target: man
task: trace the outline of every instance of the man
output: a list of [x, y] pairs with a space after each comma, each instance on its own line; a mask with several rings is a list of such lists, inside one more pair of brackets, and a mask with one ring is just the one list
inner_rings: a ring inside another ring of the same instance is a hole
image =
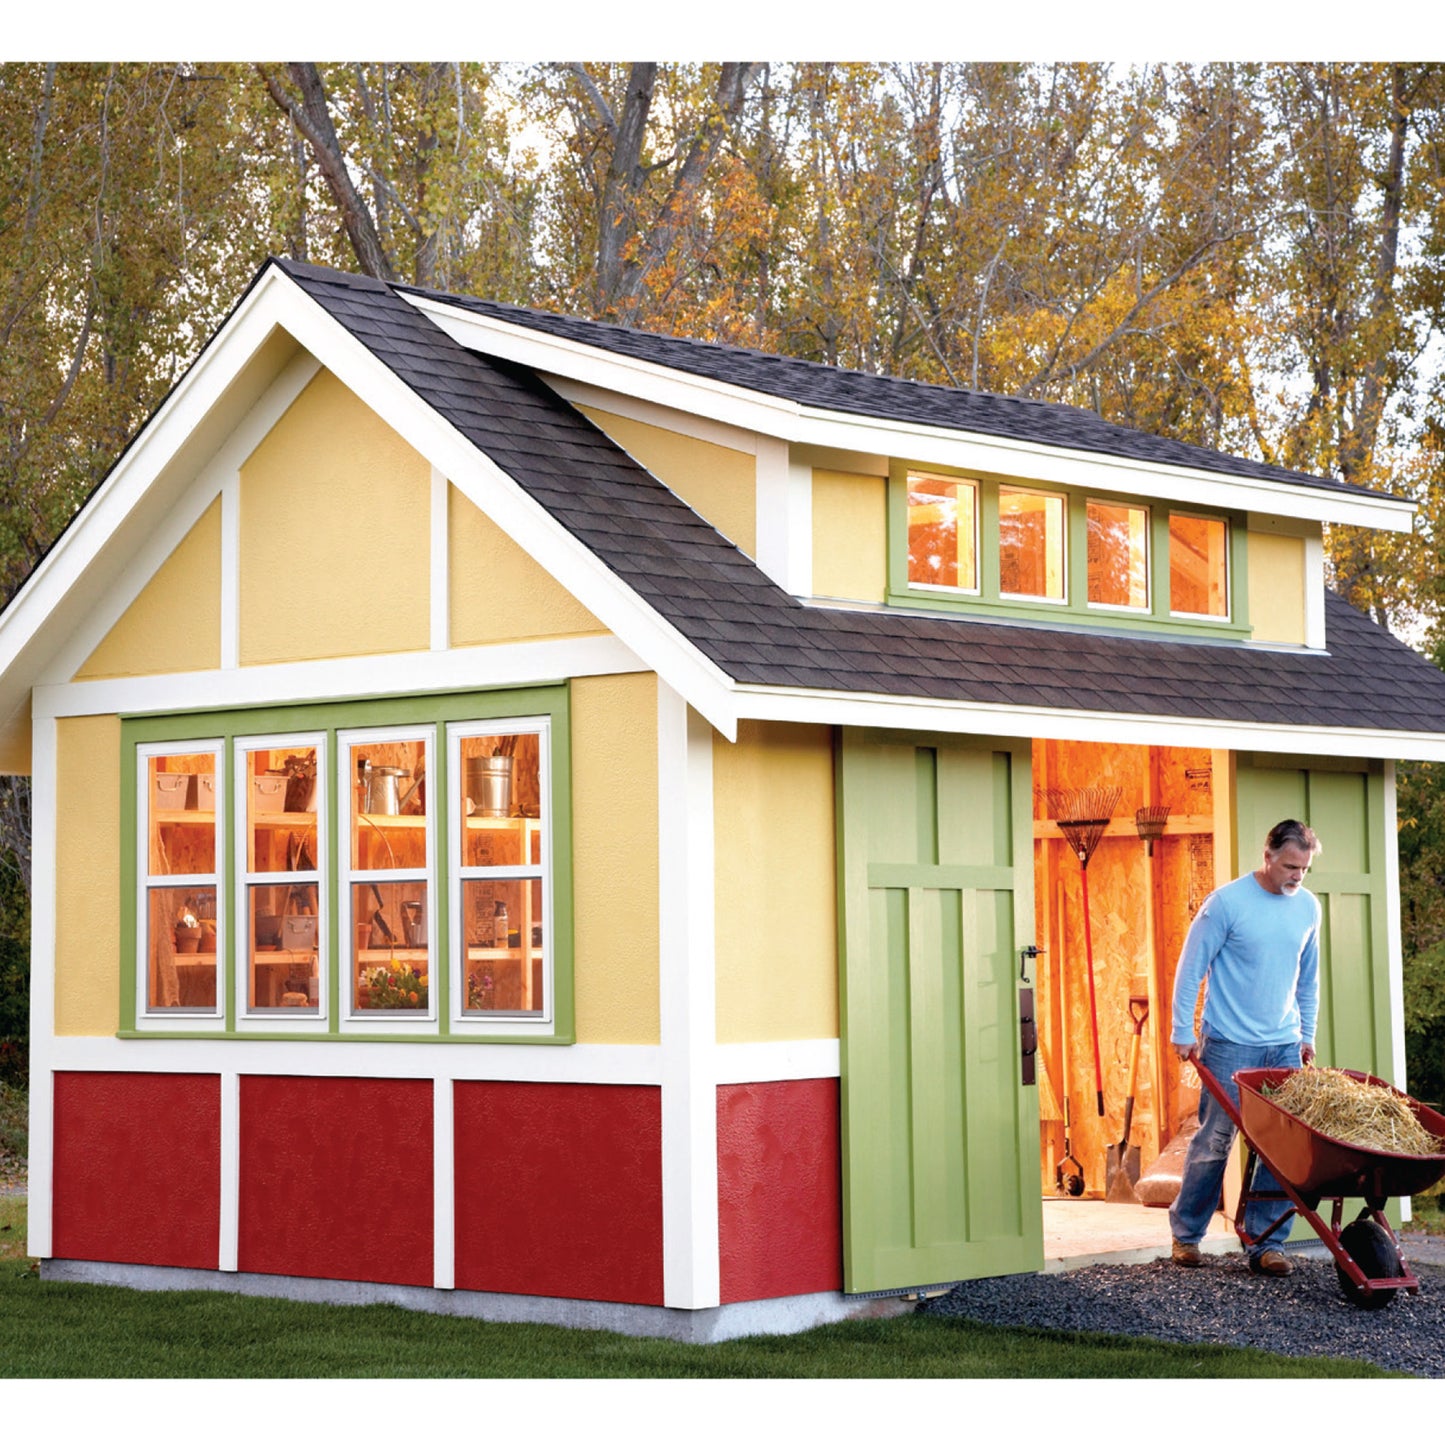
[[[1262, 1067], [1298, 1067], [1313, 1060], [1318, 998], [1318, 942], [1321, 912], [1318, 900], [1302, 883], [1321, 846], [1313, 830], [1297, 820], [1285, 820], [1269, 831], [1261, 867], [1210, 893], [1189, 928], [1176, 974], [1171, 1039], [1181, 1060], [1196, 1060], [1211, 1072], [1238, 1108], [1240, 1095], [1232, 1077], [1237, 1069]], [[1179, 1194], [1170, 1210], [1174, 1263], [1194, 1268], [1204, 1263], [1199, 1246], [1220, 1199], [1223, 1176], [1237, 1130], [1208, 1089], [1201, 1090], [1198, 1131], [1190, 1141]], [[1281, 1234], [1258, 1240], [1282, 1209], [1268, 1200], [1249, 1204], [1244, 1228], [1257, 1242], [1249, 1251], [1249, 1268], [1257, 1274], [1278, 1277], [1291, 1273]], [[1207, 983], [1200, 1044], [1194, 1040], [1194, 1021], [1199, 990]], [[1261, 1164], [1255, 1174], [1255, 1189], [1277, 1190], [1276, 1183]]]

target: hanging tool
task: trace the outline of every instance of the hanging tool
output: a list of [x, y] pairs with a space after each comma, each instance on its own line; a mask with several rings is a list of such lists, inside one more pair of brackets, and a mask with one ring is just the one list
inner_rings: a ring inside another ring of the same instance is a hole
[[1151, 1037], [1148, 1054], [1150, 1089], [1150, 1097], [1153, 1102], [1153, 1146], [1156, 1152], [1162, 1148], [1167, 1122], [1163, 1096], [1165, 1086], [1163, 1048], [1168, 1031], [1158, 1029], [1157, 1020], [1169, 1016], [1169, 1001], [1165, 996], [1164, 980], [1160, 973], [1156, 933], [1154, 844], [1163, 836], [1170, 812], [1169, 804], [1156, 804], [1139, 808], [1135, 815], [1136, 829], [1145, 846], [1145, 876], [1144, 883], [1147, 990], [1156, 1019], [1156, 1027]]
[[1104, 1114], [1103, 1088], [1089, 908], [1088, 864], [1104, 833], [1122, 794], [1122, 787], [1093, 787], [1077, 790], [1047, 789], [1048, 811], [1080, 862], [1085, 941], [1095, 1073], [1097, 1112], [1101, 1118]]
[[1129, 1013], [1135, 1025], [1130, 1047], [1128, 1092], [1124, 1109], [1122, 1138], [1118, 1144], [1110, 1147], [1106, 1157], [1106, 1198], [1111, 1203], [1137, 1203], [1134, 1186], [1138, 1179], [1140, 1168], [1140, 1147], [1130, 1141], [1142, 1032], [1149, 1013], [1146, 979], [1139, 978], [1134, 981], [1129, 1002]]
[[1056, 1187], [1059, 1193], [1076, 1198], [1084, 1195], [1085, 1181], [1082, 1166], [1072, 1153], [1071, 1130], [1071, 1117], [1067, 1095], [1064, 1101], [1064, 1156], [1055, 1169]]

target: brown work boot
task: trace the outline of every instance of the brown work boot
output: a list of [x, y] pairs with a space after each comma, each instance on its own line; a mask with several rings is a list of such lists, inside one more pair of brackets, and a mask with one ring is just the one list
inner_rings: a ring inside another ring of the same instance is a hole
[[1202, 1266], [1204, 1262], [1202, 1253], [1198, 1245], [1181, 1241], [1176, 1239], [1172, 1243], [1171, 1258], [1174, 1264], [1188, 1268], [1196, 1268]]
[[1292, 1271], [1292, 1265], [1283, 1252], [1276, 1248], [1269, 1248], [1256, 1255], [1249, 1255], [1248, 1266], [1251, 1272], [1260, 1275], [1275, 1277], [1288, 1276]]

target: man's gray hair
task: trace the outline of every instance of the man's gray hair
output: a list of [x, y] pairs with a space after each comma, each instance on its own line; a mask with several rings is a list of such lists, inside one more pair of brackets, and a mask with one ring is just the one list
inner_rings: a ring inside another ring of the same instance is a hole
[[1322, 852], [1322, 845], [1313, 830], [1306, 824], [1297, 820], [1290, 819], [1279, 822], [1271, 829], [1266, 839], [1266, 852], [1277, 855], [1285, 846], [1293, 846], [1308, 851], [1312, 856]]

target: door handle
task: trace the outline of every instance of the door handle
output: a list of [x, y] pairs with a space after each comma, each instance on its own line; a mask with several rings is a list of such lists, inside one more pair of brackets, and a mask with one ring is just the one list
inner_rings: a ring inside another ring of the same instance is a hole
[[1036, 1085], [1036, 1071], [1035, 1058], [1038, 1048], [1038, 1035], [1035, 1015], [1034, 990], [1030, 987], [1019, 990], [1021, 1057], [1021, 1082], [1025, 1085]]

